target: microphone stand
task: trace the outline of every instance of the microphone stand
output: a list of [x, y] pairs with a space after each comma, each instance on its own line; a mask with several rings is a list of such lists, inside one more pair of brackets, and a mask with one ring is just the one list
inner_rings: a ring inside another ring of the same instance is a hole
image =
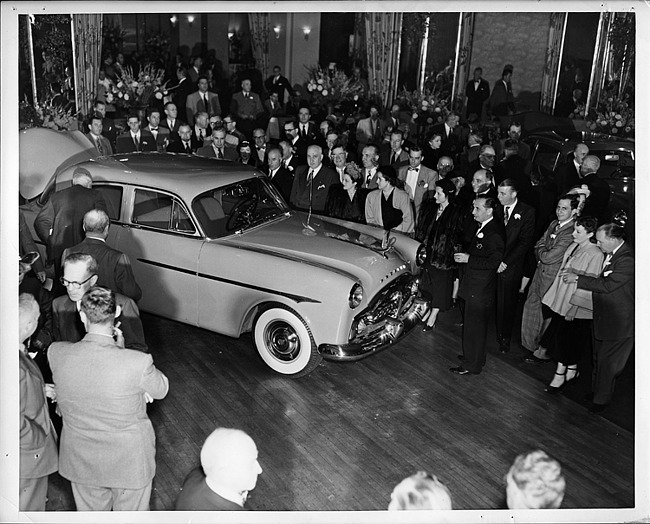
[[313, 173], [313, 169], [309, 169], [313, 176], [310, 176], [309, 185], [309, 199], [310, 203], [309, 208], [307, 223], [305, 225], [303, 222], [304, 228], [302, 231], [302, 233], [307, 236], [314, 236], [317, 234], [313, 227], [310, 225], [310, 221], [312, 213], [313, 195], [313, 180], [314, 178]]

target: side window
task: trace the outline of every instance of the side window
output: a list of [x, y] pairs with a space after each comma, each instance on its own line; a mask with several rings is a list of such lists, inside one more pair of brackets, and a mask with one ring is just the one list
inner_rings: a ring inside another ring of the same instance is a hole
[[181, 203], [176, 199], [169, 195], [161, 193], [155, 191], [136, 189], [135, 194], [135, 201], [132, 221], [137, 224], [164, 230], [186, 233], [195, 233], [195, 228], [190, 218]]
[[108, 215], [112, 222], [119, 221], [121, 213], [123, 187], [114, 185], [100, 185], [94, 184], [93, 188], [97, 190], [102, 196], [106, 204]]
[[545, 172], [553, 172], [556, 168], [559, 155], [559, 151], [552, 146], [539, 142], [534, 158], [534, 165], [541, 166]]

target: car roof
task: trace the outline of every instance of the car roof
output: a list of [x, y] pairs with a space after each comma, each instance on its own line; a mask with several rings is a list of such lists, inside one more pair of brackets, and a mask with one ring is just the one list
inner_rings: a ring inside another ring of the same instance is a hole
[[115, 182], [140, 185], [165, 189], [186, 197], [191, 198], [205, 191], [245, 180], [255, 176], [265, 176], [254, 168], [240, 163], [186, 154], [148, 152], [138, 152], [138, 153], [118, 154], [96, 158], [75, 165], [69, 174], [80, 167], [86, 168], [91, 173], [94, 182]]
[[568, 149], [573, 149], [577, 143], [584, 143], [592, 150], [626, 150], [635, 151], [635, 144], [634, 140], [606, 134], [576, 131], [570, 132], [545, 131], [533, 133], [526, 138], [535, 139], [539, 138], [554, 142], [561, 144]]

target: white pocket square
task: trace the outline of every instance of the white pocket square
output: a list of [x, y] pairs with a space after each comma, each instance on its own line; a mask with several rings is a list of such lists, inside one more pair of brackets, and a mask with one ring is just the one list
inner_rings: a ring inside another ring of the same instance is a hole
[[604, 277], [606, 277], [610, 275], [613, 271], [611, 270], [607, 271], [606, 270], [603, 274]]

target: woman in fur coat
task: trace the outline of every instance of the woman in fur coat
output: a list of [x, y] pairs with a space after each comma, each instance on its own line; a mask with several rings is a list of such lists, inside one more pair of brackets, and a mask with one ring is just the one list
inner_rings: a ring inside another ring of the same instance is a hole
[[435, 184], [435, 192], [432, 199], [425, 197], [421, 205], [415, 237], [427, 245], [427, 260], [423, 268], [421, 288], [431, 299], [431, 310], [426, 320], [425, 332], [434, 328], [438, 313], [451, 308], [455, 264], [453, 254], [460, 249], [464, 219], [464, 211], [463, 207], [455, 203], [456, 187], [450, 179], [440, 179]]

